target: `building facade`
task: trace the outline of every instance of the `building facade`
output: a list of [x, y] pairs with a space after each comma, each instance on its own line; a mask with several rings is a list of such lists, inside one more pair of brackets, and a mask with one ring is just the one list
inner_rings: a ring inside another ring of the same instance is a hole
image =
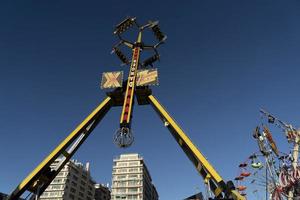
[[149, 172], [146, 166], [142, 157], [137, 154], [123, 154], [113, 160], [112, 185], [111, 199], [114, 200], [158, 200], [158, 194], [155, 187], [152, 183], [152, 180]]
[[95, 196], [94, 194], [95, 200], [110, 200], [111, 198], [111, 196], [108, 184], [107, 186], [106, 186], [102, 184], [95, 184]]
[[[4, 193], [0, 192], [0, 200], [7, 200], [7, 199], [9, 195]], [[20, 198], [18, 199], [20, 200], [24, 200], [26, 199]]]
[[[95, 185], [97, 184], [93, 180], [90, 174], [89, 163], [84, 166], [83, 164], [74, 160], [70, 160], [59, 173], [51, 183], [40, 197], [39, 200], [95, 200], [95, 192], [96, 190]], [[55, 167], [60, 161], [58, 158], [51, 167]], [[96, 199], [97, 200], [103, 200], [101, 199]]]

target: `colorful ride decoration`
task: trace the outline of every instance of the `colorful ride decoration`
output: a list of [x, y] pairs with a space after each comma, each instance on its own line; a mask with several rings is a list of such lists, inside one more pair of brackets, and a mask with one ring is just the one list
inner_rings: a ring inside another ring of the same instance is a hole
[[298, 168], [289, 167], [291, 168], [286, 167], [282, 167], [279, 174], [279, 187], [280, 191], [286, 195], [286, 196], [290, 195], [287, 193], [291, 190], [294, 190], [295, 194], [296, 192], [298, 197], [300, 194], [300, 193], [297, 193], [297, 187], [299, 187], [300, 179], [300, 166], [296, 167]]
[[253, 185], [261, 185], [265, 186], [264, 178], [265, 176], [261, 174], [265, 171], [261, 169], [263, 168], [263, 166], [262, 162], [258, 158], [256, 153], [252, 153], [246, 160], [246, 161], [240, 163], [238, 167], [238, 171], [237, 175], [234, 180], [236, 181], [236, 187], [240, 194], [247, 197], [250, 191], [255, 189], [257, 194], [259, 190], [260, 192], [262, 188], [253, 187]]
[[[235, 179], [237, 182], [237, 190], [242, 194], [248, 195], [251, 193], [256, 196], [256, 199], [261, 199], [262, 195], [267, 196], [263, 199], [275, 200], [296, 199], [300, 199], [300, 164], [297, 162], [298, 158], [296, 153], [295, 155], [295, 147], [299, 141], [299, 132], [290, 125], [285, 123], [264, 110], [261, 110], [262, 115], [261, 122], [253, 131], [253, 138], [255, 139], [259, 151], [250, 155], [246, 161], [242, 162], [239, 166], [239, 174]], [[282, 129], [285, 134], [288, 143], [294, 145], [294, 148], [287, 153], [281, 152], [276, 144], [271, 131], [267, 124], [273, 124]], [[267, 123], [263, 120], [266, 119]]]

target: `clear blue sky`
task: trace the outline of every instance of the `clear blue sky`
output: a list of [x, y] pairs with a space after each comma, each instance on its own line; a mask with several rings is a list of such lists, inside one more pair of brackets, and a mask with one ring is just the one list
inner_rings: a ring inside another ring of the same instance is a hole
[[[160, 19], [161, 28], [168, 36], [167, 43], [161, 49], [161, 61], [158, 65], [160, 86], [153, 88], [154, 94], [173, 116], [226, 181], [234, 178], [237, 171], [237, 165], [257, 149], [250, 133], [259, 121], [259, 108], [263, 107], [297, 126], [300, 125], [300, 95], [299, 91], [300, 57], [300, 1], [255, 0], [247, 1], [230, 0], [226, 1], [164, 1], [70, 1], [53, 0], [49, 1], [20, 1], [2, 0], [0, 4], [0, 136], [0, 154], [1, 158], [0, 175], [0, 192], [10, 193], [16, 186], [86, 115], [101, 102], [106, 93], [99, 88], [101, 72], [123, 70], [118, 59], [114, 55], [110, 55], [111, 47], [117, 40], [112, 34], [113, 26], [129, 15], [138, 17], [139, 22], [143, 23], [150, 19]], [[135, 139], [133, 146], [127, 149], [118, 149], [112, 142], [113, 135], [118, 126], [121, 108], [113, 108], [76, 154], [75, 158], [83, 162], [90, 161], [93, 179], [103, 183], [111, 182], [112, 161], [113, 157], [126, 152], [137, 152], [143, 155], [153, 178], [161, 199], [181, 199], [196, 192], [198, 187], [202, 188], [203, 183], [193, 166], [164, 127], [150, 106], [135, 107], [133, 128]], [[284, 136], [279, 132], [274, 136], [280, 148], [286, 146]]]

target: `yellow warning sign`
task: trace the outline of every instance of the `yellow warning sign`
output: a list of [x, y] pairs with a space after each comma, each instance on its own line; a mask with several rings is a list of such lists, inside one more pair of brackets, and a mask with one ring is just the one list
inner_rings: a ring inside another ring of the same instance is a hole
[[102, 74], [101, 89], [115, 88], [122, 87], [123, 77], [123, 72], [121, 71], [116, 71], [114, 72], [105, 72]]
[[158, 85], [158, 73], [157, 69], [142, 69], [144, 70], [139, 70], [137, 73], [137, 86], [155, 85]]

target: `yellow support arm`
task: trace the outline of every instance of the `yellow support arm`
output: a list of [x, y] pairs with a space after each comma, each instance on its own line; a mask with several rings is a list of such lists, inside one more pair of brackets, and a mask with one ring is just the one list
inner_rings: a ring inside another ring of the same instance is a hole
[[209, 180], [211, 189], [214, 194], [216, 198], [223, 198], [224, 196], [227, 198], [232, 198], [235, 200], [245, 200], [245, 197], [241, 196], [236, 190], [230, 190], [227, 185], [222, 178], [208, 161], [193, 143], [190, 139], [178, 125], [175, 121], [163, 107], [153, 95], [149, 95], [148, 98], [150, 103], [154, 109], [158, 114], [164, 123], [164, 124], [169, 130], [185, 153], [192, 162], [196, 168], [196, 169], [204, 179], [208, 177], [212, 177]]
[[[26, 190], [33, 193], [42, 193], [55, 177], [76, 151], [85, 140], [92, 131], [97, 125], [107, 112], [108, 112], [112, 105], [112, 101], [111, 97], [107, 97], [89, 116], [85, 118], [83, 122], [77, 126], [77, 128], [66, 137], [46, 158], [25, 178], [9, 196], [8, 200], [15, 200], [19, 199]], [[64, 158], [63, 161], [55, 171], [51, 170], [50, 165], [60, 156]]]

